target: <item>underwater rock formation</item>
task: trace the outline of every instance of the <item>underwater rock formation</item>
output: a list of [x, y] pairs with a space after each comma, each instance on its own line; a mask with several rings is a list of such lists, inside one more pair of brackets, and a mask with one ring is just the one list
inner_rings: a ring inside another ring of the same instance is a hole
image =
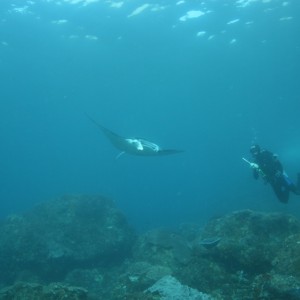
[[178, 264], [185, 263], [190, 260], [191, 256], [191, 249], [190, 245], [184, 237], [178, 233], [169, 230], [163, 229], [156, 229], [147, 232], [139, 237], [133, 249], [133, 255], [136, 260], [149, 262], [153, 264], [158, 264], [166, 266], [173, 267]]
[[[210, 220], [204, 228], [189, 225], [178, 231], [172, 231], [164, 229], [154, 229], [136, 236], [112, 201], [98, 196], [66, 196], [37, 206], [32, 212], [19, 216], [11, 216], [0, 223], [0, 299], [13, 299], [14, 295], [23, 299], [40, 299], [26, 297], [31, 293], [35, 295], [44, 292], [42, 299], [48, 299], [48, 290], [70, 295], [68, 299], [146, 300], [181, 299], [252, 300], [300, 300], [300, 221], [293, 216], [281, 213], [272, 214], [243, 210]], [[60, 282], [55, 285], [46, 285], [50, 282]], [[27, 282], [10, 286], [18, 281]], [[69, 286], [83, 287], [78, 289]]]
[[[176, 274], [180, 281], [199, 290], [212, 294], [218, 291], [218, 295], [223, 299], [300, 299], [300, 294], [297, 288], [300, 286], [300, 279], [295, 262], [300, 261], [300, 248], [298, 243], [300, 236], [300, 221], [291, 215], [277, 213], [272, 214], [255, 212], [248, 210], [233, 213], [210, 221], [194, 241], [193, 255], [191, 261]], [[219, 236], [220, 240], [217, 246], [210, 249], [204, 248], [199, 241], [214, 236]]]
[[187, 286], [181, 284], [177, 279], [172, 276], [168, 275], [169, 276], [165, 276], [156, 282], [155, 284], [148, 288], [145, 292], [155, 293], [156, 291], [161, 296], [161, 300], [183, 300], [181, 299], [188, 300], [212, 300], [214, 299], [210, 296], [206, 294], [200, 292]]
[[111, 200], [97, 196], [66, 196], [55, 200], [40, 204], [30, 213], [20, 216], [11, 216], [0, 225], [0, 262], [1, 266], [0, 277], [0, 282], [13, 283], [16, 279], [26, 280], [30, 279], [41, 278], [46, 281], [57, 281], [63, 279], [67, 273], [77, 268], [86, 268], [120, 264], [123, 259], [129, 255], [135, 236], [132, 230], [128, 225], [124, 216], [120, 213]]
[[59, 299], [78, 300], [87, 300], [87, 292], [85, 289], [81, 288], [66, 286], [59, 284], [51, 284], [47, 286], [43, 286], [38, 284], [18, 283], [14, 285], [0, 290], [0, 300], [22, 299], [23, 300], [55, 300]]
[[242, 270], [249, 274], [253, 274], [269, 272], [273, 269], [275, 255], [279, 255], [283, 245], [286, 243], [287, 238], [300, 232], [300, 221], [293, 217], [285, 214], [270, 214], [254, 212], [249, 210], [245, 210], [232, 213], [222, 218], [212, 220], [204, 229], [201, 236], [219, 236], [221, 239], [219, 244], [214, 251], [209, 252], [212, 258], [220, 263], [230, 272], [235, 272]]

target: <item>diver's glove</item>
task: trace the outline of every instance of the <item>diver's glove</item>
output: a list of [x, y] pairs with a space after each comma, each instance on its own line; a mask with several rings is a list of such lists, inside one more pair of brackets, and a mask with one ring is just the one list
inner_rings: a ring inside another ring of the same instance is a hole
[[259, 165], [255, 163], [250, 163], [250, 167], [253, 169], [258, 170], [259, 169]]

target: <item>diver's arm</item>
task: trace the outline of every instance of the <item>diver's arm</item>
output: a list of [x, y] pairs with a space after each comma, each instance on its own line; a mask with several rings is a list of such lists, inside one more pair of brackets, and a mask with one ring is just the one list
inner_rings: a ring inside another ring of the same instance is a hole
[[243, 157], [242, 156], [242, 160], [246, 162], [253, 170], [253, 177], [256, 179], [258, 179], [260, 171], [259, 166], [258, 164], [250, 161]]
[[250, 166], [253, 170], [253, 176], [255, 180], [256, 178], [256, 181], [259, 177], [260, 170], [259, 166], [257, 162], [257, 160], [255, 161], [251, 163], [250, 162]]

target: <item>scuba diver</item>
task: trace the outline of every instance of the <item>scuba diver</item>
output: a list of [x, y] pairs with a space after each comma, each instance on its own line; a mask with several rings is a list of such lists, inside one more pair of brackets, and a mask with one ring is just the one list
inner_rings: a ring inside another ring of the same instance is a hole
[[251, 146], [250, 151], [255, 162], [250, 162], [243, 158], [250, 165], [253, 170], [253, 175], [256, 180], [261, 176], [265, 182], [270, 184], [277, 197], [280, 202], [284, 203], [288, 203], [289, 197], [289, 193], [292, 192], [297, 195], [300, 195], [300, 173], [297, 174], [297, 186], [293, 183], [284, 171], [281, 163], [278, 159], [277, 155], [265, 149], [261, 149], [259, 145], [255, 145]]

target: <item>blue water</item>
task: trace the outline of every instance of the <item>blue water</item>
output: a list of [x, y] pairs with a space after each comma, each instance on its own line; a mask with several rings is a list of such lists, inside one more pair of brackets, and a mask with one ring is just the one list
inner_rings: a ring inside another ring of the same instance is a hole
[[[140, 230], [163, 226], [177, 226], [185, 222], [205, 223], [208, 219], [234, 210], [247, 208], [266, 211], [284, 211], [300, 215], [300, 198], [292, 195], [288, 205], [280, 204], [273, 194], [270, 187], [254, 180], [247, 164], [240, 159], [244, 156], [249, 158], [249, 147], [254, 141], [278, 154], [288, 174], [294, 179], [300, 168], [300, 101], [300, 55], [300, 4], [299, 0], [245, 1], [167, 1], [148, 2], [138, 1], [66, 1], [41, 1], [9, 0], [0, 2], [0, 75], [1, 89], [0, 112], [0, 211], [1, 217], [31, 209], [34, 204], [65, 194], [99, 194], [112, 198], [134, 226]], [[119, 152], [86, 117], [87, 112], [100, 123], [121, 135], [143, 137], [166, 148], [184, 149], [185, 153], [164, 157], [139, 157], [124, 155], [116, 159]], [[188, 11], [201, 11], [203, 15], [181, 21]], [[134, 10], [148, 3], [140, 13]]]

